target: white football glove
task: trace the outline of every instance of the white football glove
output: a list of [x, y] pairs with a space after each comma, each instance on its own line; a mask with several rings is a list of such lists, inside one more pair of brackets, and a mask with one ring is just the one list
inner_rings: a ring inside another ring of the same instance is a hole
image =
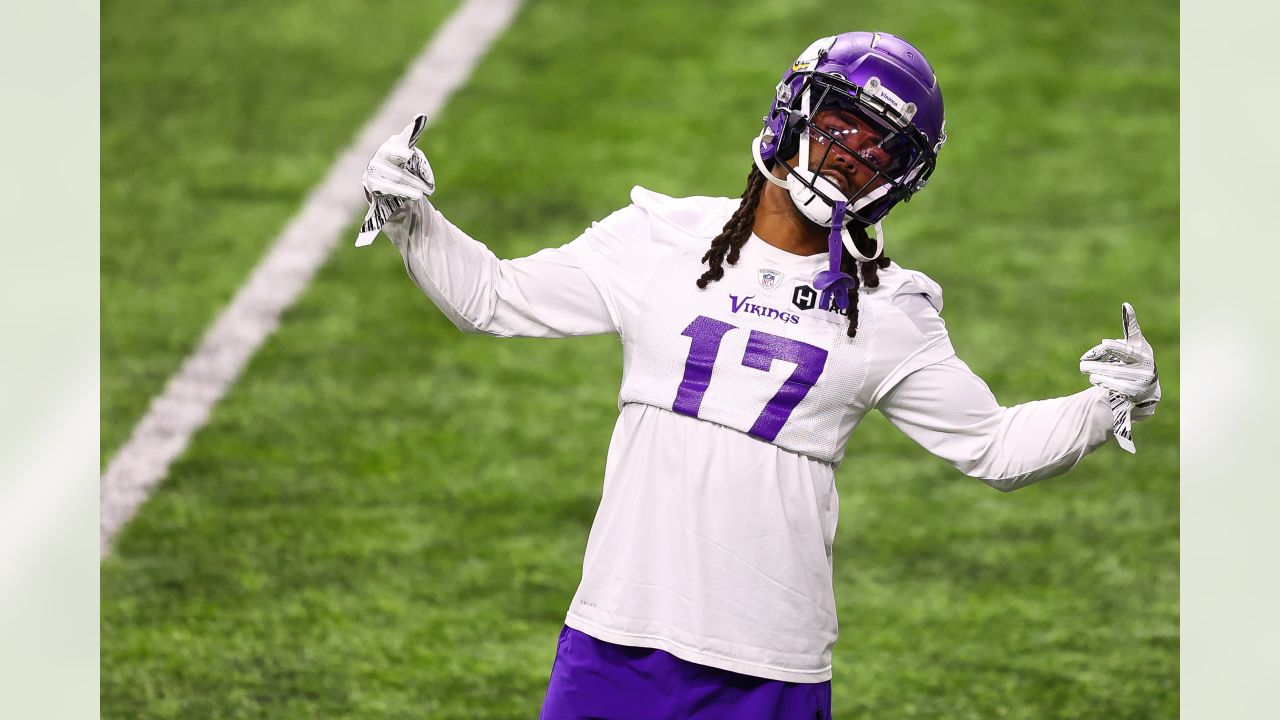
[[370, 207], [366, 215], [355, 244], [358, 247], [369, 245], [387, 220], [407, 203], [432, 194], [435, 190], [434, 175], [425, 155], [415, 146], [426, 124], [426, 116], [418, 113], [400, 134], [392, 136], [380, 146], [371, 160], [362, 178], [362, 184]]
[[1107, 339], [1084, 354], [1080, 361], [1080, 371], [1088, 376], [1091, 383], [1107, 390], [1114, 418], [1113, 431], [1121, 447], [1131, 453], [1135, 452], [1132, 436], [1132, 421], [1150, 418], [1162, 396], [1152, 348], [1143, 335], [1131, 305], [1127, 302], [1122, 304], [1122, 317], [1124, 328], [1124, 340]]

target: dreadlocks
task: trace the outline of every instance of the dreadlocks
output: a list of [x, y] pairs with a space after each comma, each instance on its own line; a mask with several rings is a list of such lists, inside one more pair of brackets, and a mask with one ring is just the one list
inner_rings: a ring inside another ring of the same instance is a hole
[[[714, 238], [702, 261], [708, 264], [708, 268], [697, 281], [698, 288], [705, 289], [710, 283], [720, 280], [724, 275], [724, 262], [734, 266], [739, 258], [741, 249], [751, 235], [755, 214], [766, 180], [763, 174], [753, 165], [748, 176], [746, 187], [742, 195], [742, 203], [725, 224], [720, 234]], [[871, 262], [863, 263], [856, 261], [842, 246], [841, 271], [852, 276], [857, 272], [862, 284], [870, 288], [879, 287], [878, 269], [887, 268], [891, 259], [883, 256]], [[855, 338], [858, 324], [858, 293], [853, 291], [850, 295], [848, 337]], [[861, 232], [868, 241], [865, 227], [849, 226], [850, 232]]]
[[723, 262], [727, 259], [730, 265], [734, 265], [739, 258], [741, 249], [751, 234], [755, 214], [763, 187], [766, 181], [762, 173], [753, 165], [748, 176], [747, 185], [742, 195], [743, 201], [726, 223], [721, 232], [712, 242], [710, 247], [702, 258], [702, 262], [708, 263], [709, 267], [696, 282], [699, 289], [705, 289], [709, 283], [720, 280], [724, 276]]

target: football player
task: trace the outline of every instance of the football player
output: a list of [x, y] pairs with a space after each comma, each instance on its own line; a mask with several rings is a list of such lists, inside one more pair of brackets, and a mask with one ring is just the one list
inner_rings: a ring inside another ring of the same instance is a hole
[[1150, 416], [1160, 395], [1152, 351], [1126, 303], [1123, 339], [1105, 341], [1080, 360], [1093, 386], [1069, 396], [1005, 407], [954, 352], [942, 317], [942, 289], [924, 274], [901, 267], [884, 255], [883, 217], [927, 184], [946, 141], [942, 95], [934, 71], [918, 48], [888, 33], [850, 32], [816, 41], [786, 69], [752, 150], [752, 165], [742, 198], [672, 198], [636, 186], [629, 205], [596, 223], [567, 245], [504, 261], [447, 220], [426, 199], [436, 185], [426, 158], [415, 146], [422, 117], [379, 149], [363, 180], [372, 204], [362, 237], [369, 242], [380, 227], [400, 251], [412, 281], [463, 331], [500, 336], [558, 337], [616, 332], [625, 353], [619, 416], [608, 451], [602, 499], [589, 536], [580, 584], [568, 610], [542, 712], [543, 718], [827, 718], [830, 714], [831, 652], [837, 636], [831, 553], [839, 510], [834, 475], [856, 425], [875, 408], [922, 447], [1005, 492], [1063, 473], [1113, 435], [1131, 449], [1128, 420]]

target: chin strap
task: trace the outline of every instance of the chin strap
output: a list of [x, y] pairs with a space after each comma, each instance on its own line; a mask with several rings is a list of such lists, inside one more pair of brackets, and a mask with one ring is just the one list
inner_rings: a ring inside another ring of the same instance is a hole
[[859, 285], [857, 279], [841, 271], [842, 232], [846, 205], [842, 200], [833, 204], [832, 225], [828, 240], [829, 258], [829, 269], [818, 273], [814, 280], [814, 287], [821, 292], [819, 307], [825, 309], [831, 308], [834, 300], [834, 306], [842, 310], [847, 310], [850, 304], [849, 293], [857, 291]]

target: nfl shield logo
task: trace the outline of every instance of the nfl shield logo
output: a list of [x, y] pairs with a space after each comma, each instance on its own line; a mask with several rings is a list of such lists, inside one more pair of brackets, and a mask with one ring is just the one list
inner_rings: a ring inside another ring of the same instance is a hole
[[760, 269], [758, 272], [758, 281], [762, 288], [767, 290], [771, 290], [779, 286], [783, 278], [782, 273], [776, 270], [768, 269]]

